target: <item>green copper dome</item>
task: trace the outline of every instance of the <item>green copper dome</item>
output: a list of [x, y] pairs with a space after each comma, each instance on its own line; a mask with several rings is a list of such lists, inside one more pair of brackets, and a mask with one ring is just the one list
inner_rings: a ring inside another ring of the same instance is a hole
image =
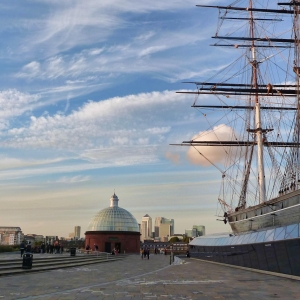
[[97, 213], [90, 223], [88, 227], [87, 231], [120, 231], [139, 232], [139, 226], [136, 220], [133, 215], [126, 210], [122, 208], [118, 207], [118, 201], [119, 201], [118, 197], [114, 194], [110, 200], [111, 202], [110, 207], [104, 209]]

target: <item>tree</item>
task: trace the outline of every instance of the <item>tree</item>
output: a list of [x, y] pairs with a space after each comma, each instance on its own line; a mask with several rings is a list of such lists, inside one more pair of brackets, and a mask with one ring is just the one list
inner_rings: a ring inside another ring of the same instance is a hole
[[188, 237], [184, 237], [182, 241], [182, 242], [187, 243], [191, 242], [190, 241], [190, 238]]
[[174, 236], [176, 237], [172, 237], [169, 241], [170, 244], [172, 244], [180, 241], [178, 237]]

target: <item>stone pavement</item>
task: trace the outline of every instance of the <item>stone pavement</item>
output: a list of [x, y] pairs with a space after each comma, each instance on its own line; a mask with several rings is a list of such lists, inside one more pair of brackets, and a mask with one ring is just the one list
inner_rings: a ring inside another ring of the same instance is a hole
[[300, 285], [299, 281], [238, 269], [197, 260], [184, 258], [183, 264], [169, 265], [169, 256], [159, 255], [151, 255], [149, 260], [143, 260], [137, 255], [129, 255], [124, 260], [92, 265], [83, 267], [63, 269], [52, 271], [5, 277], [0, 278], [0, 299], [67, 299], [171, 299], [249, 299], [253, 300], [268, 299], [300, 299]]

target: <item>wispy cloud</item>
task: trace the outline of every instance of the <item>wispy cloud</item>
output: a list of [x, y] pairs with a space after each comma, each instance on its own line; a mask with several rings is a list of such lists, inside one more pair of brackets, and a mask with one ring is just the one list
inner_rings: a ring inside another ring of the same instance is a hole
[[[146, 94], [131, 95], [123, 97], [117, 97], [102, 101], [97, 102], [93, 101], [86, 103], [76, 111], [72, 112], [68, 115], [57, 114], [51, 115], [44, 115], [40, 117], [31, 116], [29, 125], [25, 127], [13, 128], [9, 129], [3, 138], [2, 145], [6, 147], [26, 148], [35, 147], [42, 148], [47, 147], [59, 149], [80, 149], [119, 146], [133, 146], [138, 145], [138, 139], [148, 138], [151, 144], [155, 145], [161, 137], [169, 133], [171, 129], [170, 124], [177, 121], [183, 117], [177, 114], [178, 106], [184, 107], [185, 97], [175, 97], [175, 92], [171, 91], [166, 91], [161, 93], [155, 92]], [[154, 123], [158, 127], [153, 127]]]
[[88, 181], [90, 180], [90, 176], [85, 176], [79, 175], [77, 176], [69, 177], [65, 176], [57, 179], [55, 182], [58, 183], [70, 183], [70, 184], [82, 182]]
[[[62, 162], [62, 161], [66, 160], [65, 158], [45, 159], [38, 160], [36, 159], [25, 159], [12, 157], [0, 155], [0, 170], [11, 169], [16, 169], [28, 167], [32, 167], [43, 166]], [[67, 158], [70, 159], [70, 158], [71, 157]]]

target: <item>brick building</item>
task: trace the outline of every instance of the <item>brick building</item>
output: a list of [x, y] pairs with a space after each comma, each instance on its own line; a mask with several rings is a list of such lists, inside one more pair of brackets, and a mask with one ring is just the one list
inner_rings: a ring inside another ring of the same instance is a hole
[[16, 245], [20, 244], [23, 239], [23, 235], [22, 231], [20, 227], [16, 227], [0, 226], [0, 244], [5, 245]]

